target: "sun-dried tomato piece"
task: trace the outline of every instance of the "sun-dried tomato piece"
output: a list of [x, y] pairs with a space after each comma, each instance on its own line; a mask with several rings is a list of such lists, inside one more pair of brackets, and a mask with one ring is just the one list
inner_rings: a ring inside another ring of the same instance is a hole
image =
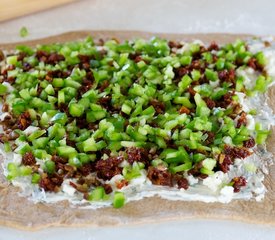
[[122, 173], [122, 168], [118, 165], [123, 161], [123, 157], [121, 156], [117, 156], [119, 157], [109, 157], [108, 159], [104, 160], [102, 159], [96, 162], [95, 168], [97, 171], [97, 176], [105, 180], [109, 180], [114, 176]]
[[261, 66], [258, 62], [256, 58], [252, 57], [252, 59], [251, 57], [247, 63], [247, 65], [256, 71], [261, 71], [263, 70], [263, 66]]
[[148, 173], [147, 177], [151, 180], [151, 182], [155, 185], [172, 186], [173, 185], [172, 180], [172, 176], [170, 172], [167, 171], [169, 170], [164, 170], [160, 169], [150, 166], [148, 169]]
[[25, 165], [34, 165], [36, 162], [36, 160], [33, 154], [31, 153], [33, 152], [28, 152], [24, 154], [22, 158], [22, 164]]
[[241, 188], [246, 186], [247, 182], [245, 178], [241, 176], [240, 177], [236, 177], [232, 179], [233, 183], [234, 192], [240, 192]]
[[209, 109], [213, 109], [216, 105], [215, 101], [208, 97], [205, 97], [204, 100], [205, 101], [207, 106]]
[[163, 114], [165, 111], [165, 105], [164, 103], [157, 100], [158, 99], [153, 99], [149, 101], [151, 102], [150, 103], [154, 108], [157, 114]]
[[228, 172], [228, 171], [230, 167], [230, 165], [234, 164], [233, 163], [232, 158], [231, 159], [230, 155], [220, 154], [219, 157], [218, 162], [218, 166], [221, 170], [222, 171], [225, 173]]
[[149, 154], [147, 150], [143, 148], [131, 147], [129, 149], [128, 147], [126, 151], [127, 155], [127, 161], [131, 164], [132, 164], [136, 161], [138, 162], [142, 162], [147, 165], [149, 164], [149, 160], [148, 155]]
[[120, 189], [128, 185], [129, 183], [127, 180], [123, 179], [119, 181], [114, 182], [116, 183], [115, 184], [118, 189]]
[[243, 142], [243, 146], [247, 148], [251, 148], [255, 146], [255, 141], [253, 137], [250, 137], [249, 139]]
[[86, 184], [80, 185], [82, 184], [75, 183], [71, 181], [69, 182], [70, 186], [71, 186], [77, 190], [78, 191], [82, 193], [87, 193], [88, 191], [89, 190], [87, 185]]
[[179, 109], [179, 113], [181, 114], [185, 114], [184, 113], [188, 115], [189, 115], [191, 111], [187, 108], [187, 107], [183, 106]]
[[183, 188], [183, 189], [187, 190], [189, 186], [189, 183], [187, 179], [185, 178], [180, 178], [177, 182], [177, 183], [179, 189]]
[[9, 105], [5, 103], [2, 105], [2, 112], [8, 112], [9, 110]]
[[172, 48], [181, 48], [183, 46], [180, 42], [174, 41], [169, 41], [168, 44], [169, 47]]
[[230, 155], [233, 158], [244, 158], [250, 155], [251, 155], [251, 153], [247, 148], [243, 147], [231, 147], [227, 145], [225, 145], [224, 150], [226, 155]]
[[189, 73], [189, 68], [187, 67], [180, 67], [176, 69], [174, 69], [175, 71], [175, 75], [180, 78]]
[[190, 94], [191, 96], [195, 96], [196, 94], [196, 92], [191, 86], [187, 88], [187, 90]]
[[22, 113], [19, 117], [17, 122], [17, 126], [20, 130], [24, 130], [31, 125], [32, 122], [29, 112], [25, 111], [27, 112]]
[[58, 175], [59, 174], [54, 173], [53, 175], [49, 176], [48, 174], [44, 173], [41, 178], [39, 184], [39, 186], [45, 190], [46, 191], [51, 191], [57, 192], [59, 188], [62, 184], [63, 182], [63, 178]]
[[0, 50], [0, 62], [4, 60], [5, 58], [5, 56], [2, 50]]
[[65, 59], [65, 57], [63, 55], [55, 53], [51, 53], [48, 57], [48, 60], [47, 58], [46, 63], [51, 64], [56, 64], [61, 61], [64, 61]]
[[219, 46], [218, 45], [215, 41], [212, 41], [208, 48], [208, 51], [212, 51], [213, 50], [218, 51], [219, 50]]
[[204, 142], [207, 146], [208, 145], [214, 142], [215, 138], [215, 133], [210, 131], [205, 132], [207, 133], [208, 137], [207, 138]]
[[89, 63], [90, 60], [90, 56], [85, 55], [81, 54], [79, 54], [78, 57], [81, 63]]
[[110, 194], [113, 190], [110, 184], [104, 184], [102, 185], [104, 189], [106, 194]]
[[104, 80], [100, 86], [99, 91], [102, 92], [110, 85], [110, 82], [108, 80]]
[[94, 169], [93, 165], [91, 163], [88, 163], [84, 164], [78, 169], [80, 173], [84, 176], [86, 176], [90, 174]]
[[235, 127], [240, 128], [242, 125], [245, 126], [247, 125], [247, 116], [246, 118], [247, 114], [244, 112], [243, 111], [240, 115], [239, 119], [237, 121], [237, 126]]

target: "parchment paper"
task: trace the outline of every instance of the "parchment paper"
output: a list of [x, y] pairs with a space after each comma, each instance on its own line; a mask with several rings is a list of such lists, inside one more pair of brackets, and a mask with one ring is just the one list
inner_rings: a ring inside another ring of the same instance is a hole
[[[139, 201], [127, 203], [122, 209], [115, 209], [111, 207], [94, 210], [87, 210], [75, 208], [65, 201], [54, 204], [35, 204], [23, 197], [19, 197], [17, 193], [19, 190], [7, 183], [1, 169], [0, 176], [0, 224], [14, 227], [22, 229], [35, 230], [52, 226], [103, 226], [145, 223], [195, 218], [227, 219], [243, 221], [253, 223], [270, 224], [275, 225], [275, 167], [271, 166], [268, 174], [265, 178], [265, 185], [268, 191], [265, 198], [262, 202], [239, 200], [235, 200], [228, 204], [178, 201], [171, 201], [162, 199], [158, 197], [147, 198]], [[57, 42], [62, 42], [81, 39], [91, 34], [96, 39], [101, 38], [105, 39], [116, 38], [120, 40], [133, 39], [138, 37], [147, 38], [154, 36], [158, 36], [173, 40], [179, 40], [190, 41], [195, 39], [199, 39], [206, 43], [208, 43], [214, 40], [220, 43], [232, 42], [238, 38], [245, 39], [250, 35], [214, 34], [158, 34], [142, 32], [104, 31], [82, 31], [80, 32], [71, 32], [56, 36], [23, 43], [32, 46], [39, 44], [43, 44]], [[268, 150], [275, 153], [275, 130], [268, 140]], [[269, 104], [275, 110], [275, 88], [271, 88], [268, 93], [270, 97]], [[11, 50], [19, 43], [15, 44], [0, 44], [0, 49]]]

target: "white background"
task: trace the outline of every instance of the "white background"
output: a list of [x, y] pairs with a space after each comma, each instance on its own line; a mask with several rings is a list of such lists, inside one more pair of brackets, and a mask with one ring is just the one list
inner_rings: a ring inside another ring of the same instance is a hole
[[[0, 43], [17, 41], [22, 40], [19, 35], [19, 31], [22, 26], [27, 26], [30, 35], [25, 39], [32, 39], [56, 34], [68, 31], [89, 29], [100, 30], [139, 30], [155, 32], [193, 33], [204, 32], [248, 33], [262, 35], [275, 35], [275, 1], [269, 0], [254, 1], [250, 0], [231, 0], [225, 1], [217, 0], [136, 0], [80, 0], [80, 1], [57, 8], [9, 21], [0, 23]], [[53, 228], [37, 232], [27, 232], [6, 228], [0, 228], [0, 240], [21, 240], [25, 239], [36, 240], [53, 239], [76, 240], [109, 239], [113, 240], [120, 239], [159, 239], [177, 239], [210, 240], [220, 239], [225, 240], [275, 240], [275, 227], [270, 226], [252, 225], [238, 222], [207, 220], [200, 219], [147, 225], [127, 226], [112, 228]], [[3, 9], [0, 2], [0, 14]]]

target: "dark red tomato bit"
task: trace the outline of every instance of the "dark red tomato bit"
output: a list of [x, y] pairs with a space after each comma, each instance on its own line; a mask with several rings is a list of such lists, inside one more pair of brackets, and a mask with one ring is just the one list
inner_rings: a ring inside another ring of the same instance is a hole
[[117, 156], [119, 157], [109, 157], [108, 159], [104, 160], [102, 159], [96, 162], [95, 168], [97, 171], [97, 177], [105, 180], [109, 180], [114, 176], [122, 173], [122, 168], [118, 166], [123, 160], [124, 158], [121, 156]]
[[234, 192], [240, 192], [241, 188], [246, 186], [247, 182], [245, 178], [241, 176], [239, 177], [232, 178], [234, 179], [232, 180], [233, 184]]
[[237, 126], [235, 127], [240, 128], [242, 126], [246, 126], [247, 124], [247, 116], [246, 118], [247, 114], [244, 112], [243, 111], [240, 115], [239, 119], [237, 121]]
[[148, 169], [148, 174], [147, 176], [155, 186], [156, 185], [171, 186], [169, 187], [173, 186], [172, 180], [172, 176], [171, 173], [164, 169], [165, 170], [160, 169], [150, 166]]
[[22, 113], [19, 117], [17, 122], [17, 126], [20, 130], [24, 130], [31, 125], [32, 122], [29, 112], [26, 112]]
[[24, 154], [22, 158], [22, 164], [24, 165], [28, 165], [30, 166], [36, 164], [36, 160], [33, 154], [31, 153], [33, 152], [28, 152]]
[[163, 114], [165, 111], [165, 104], [163, 102], [156, 100], [158, 99], [153, 99], [149, 101], [151, 102], [150, 103], [154, 108], [157, 114]]
[[39, 186], [45, 190], [46, 191], [52, 191], [56, 192], [58, 191], [60, 186], [61, 186], [63, 182], [63, 178], [57, 174], [55, 173], [50, 176], [44, 173], [41, 178], [39, 184]]
[[249, 139], [243, 142], [243, 146], [247, 148], [251, 148], [255, 146], [255, 141], [253, 137], [250, 137]]
[[114, 182], [116, 183], [115, 184], [118, 189], [120, 189], [128, 185], [129, 183], [127, 180], [123, 179], [119, 181]]
[[233, 163], [232, 159], [230, 155], [220, 154], [219, 157], [218, 161], [218, 165], [219, 169], [225, 173], [228, 172], [228, 171], [230, 167], [230, 165], [234, 164]]
[[177, 182], [177, 183], [179, 189], [183, 188], [183, 189], [187, 190], [189, 186], [189, 183], [187, 179], [185, 178], [180, 178]]
[[208, 48], [208, 51], [212, 51], [213, 50], [218, 51], [219, 50], [219, 46], [218, 45], [215, 41], [212, 41]]
[[148, 164], [148, 159], [149, 161], [148, 154], [149, 154], [147, 150], [143, 148], [131, 147], [126, 149], [127, 157], [128, 157], [127, 160], [130, 164], [133, 164], [135, 161], [139, 162], [143, 162], [144, 164]]

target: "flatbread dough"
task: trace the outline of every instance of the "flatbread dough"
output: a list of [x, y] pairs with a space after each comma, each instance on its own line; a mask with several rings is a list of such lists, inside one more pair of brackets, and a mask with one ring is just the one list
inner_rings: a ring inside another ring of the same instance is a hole
[[[275, 225], [275, 166], [270, 166], [269, 173], [265, 178], [265, 185], [268, 190], [267, 194], [262, 202], [239, 200], [235, 200], [227, 204], [217, 203], [213, 203], [177, 201], [170, 201], [156, 197], [148, 198], [138, 201], [127, 203], [122, 209], [115, 209], [111, 207], [94, 210], [76, 208], [65, 201], [54, 204], [45, 204], [41, 203], [35, 204], [23, 197], [17, 196], [18, 189], [8, 184], [5, 179], [2, 172], [0, 172], [0, 224], [23, 229], [35, 230], [52, 226], [108, 226], [145, 223], [196, 218], [203, 218], [237, 220], [253, 223], [270, 224]], [[158, 34], [142, 32], [118, 31], [82, 31], [80, 32], [71, 32], [60, 35], [37, 40], [19, 43], [34, 46], [38, 44], [43, 44], [76, 40], [84, 38], [90, 34], [96, 39], [116, 38], [120, 40], [131, 39], [139, 37], [148, 39], [153, 36], [158, 36], [173, 40], [178, 40], [191, 41], [198, 38], [207, 44], [214, 40], [219, 43], [234, 42], [237, 38], [244, 39], [252, 35], [216, 34]], [[275, 154], [275, 127], [272, 134], [268, 140], [268, 149]], [[275, 87], [269, 89], [269, 105], [275, 110], [275, 99], [272, 99], [275, 93]], [[5, 50], [13, 50], [18, 43], [11, 44], [0, 44], [0, 49]]]

